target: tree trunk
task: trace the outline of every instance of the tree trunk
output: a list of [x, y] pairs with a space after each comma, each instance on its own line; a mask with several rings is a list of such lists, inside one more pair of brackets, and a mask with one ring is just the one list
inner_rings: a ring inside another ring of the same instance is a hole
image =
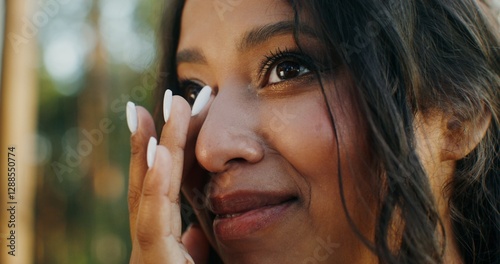
[[[35, 169], [34, 158], [36, 145], [35, 138], [37, 108], [36, 49], [36, 36], [37, 28], [27, 25], [33, 16], [28, 7], [33, 6], [30, 1], [12, 0], [6, 0], [6, 27], [4, 35], [4, 42], [0, 102], [0, 234], [0, 263], [16, 264], [21, 263], [34, 263], [34, 215]], [[11, 173], [12, 178], [8, 179], [8, 170], [13, 171], [15, 167], [15, 175]]]

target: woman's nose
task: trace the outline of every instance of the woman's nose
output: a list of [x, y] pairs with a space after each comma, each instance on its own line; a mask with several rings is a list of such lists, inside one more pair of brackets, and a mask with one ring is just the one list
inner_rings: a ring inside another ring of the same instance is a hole
[[219, 173], [230, 169], [231, 165], [235, 163], [258, 163], [264, 156], [264, 149], [256, 132], [258, 128], [258, 114], [249, 101], [239, 97], [237, 89], [220, 90], [211, 105], [204, 123], [199, 133], [196, 145], [196, 156], [200, 165], [210, 172]]

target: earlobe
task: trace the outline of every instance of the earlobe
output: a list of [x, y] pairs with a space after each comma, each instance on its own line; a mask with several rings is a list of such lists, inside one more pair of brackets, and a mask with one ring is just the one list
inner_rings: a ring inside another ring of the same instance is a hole
[[460, 160], [469, 154], [481, 141], [485, 135], [490, 125], [492, 116], [491, 112], [486, 109], [480, 114], [477, 115], [473, 118], [468, 120], [462, 121], [453, 115], [445, 119], [446, 125], [445, 123], [444, 145], [441, 154], [441, 161], [450, 160]]

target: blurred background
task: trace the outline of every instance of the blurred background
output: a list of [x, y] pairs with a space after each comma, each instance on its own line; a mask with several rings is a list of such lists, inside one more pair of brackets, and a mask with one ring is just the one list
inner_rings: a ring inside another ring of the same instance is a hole
[[[157, 43], [156, 34], [165, 1], [147, 0], [0, 0], [0, 34], [3, 44], [0, 98], [0, 197], [1, 218], [0, 225], [0, 263], [127, 263], [131, 248], [128, 227], [127, 193], [129, 148], [129, 134], [125, 117], [125, 105], [129, 100], [152, 109], [151, 99], [157, 80]], [[16, 162], [15, 229], [8, 228], [7, 223], [10, 216], [6, 210], [9, 201], [7, 193], [7, 147], [15, 146]], [[15, 231], [16, 240], [15, 257], [8, 254], [12, 249], [6, 246], [11, 229]]]

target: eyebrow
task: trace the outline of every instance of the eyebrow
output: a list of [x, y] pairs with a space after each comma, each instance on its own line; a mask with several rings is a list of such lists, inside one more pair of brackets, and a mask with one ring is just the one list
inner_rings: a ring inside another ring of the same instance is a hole
[[312, 28], [306, 25], [301, 25], [297, 26], [293, 21], [281, 21], [274, 24], [270, 24], [255, 28], [250, 30], [243, 34], [243, 36], [237, 47], [240, 52], [243, 52], [260, 44], [268, 40], [273, 37], [295, 33], [296, 29], [298, 33], [299, 33], [313, 37], [317, 37]]
[[201, 50], [196, 48], [197, 49], [187, 49], [179, 51], [176, 55], [176, 64], [178, 65], [182, 63], [190, 63], [203, 64], [207, 64], [207, 61]]
[[[242, 53], [258, 45], [263, 43], [272, 38], [277, 36], [291, 34], [296, 32], [316, 38], [317, 36], [312, 28], [306, 25], [301, 25], [297, 27], [293, 21], [282, 21], [272, 24], [256, 27], [244, 33], [237, 44], [237, 48], [240, 53]], [[207, 61], [202, 51], [198, 47], [193, 49], [187, 49], [179, 51], [176, 55], [176, 64], [186, 63], [207, 64]]]

